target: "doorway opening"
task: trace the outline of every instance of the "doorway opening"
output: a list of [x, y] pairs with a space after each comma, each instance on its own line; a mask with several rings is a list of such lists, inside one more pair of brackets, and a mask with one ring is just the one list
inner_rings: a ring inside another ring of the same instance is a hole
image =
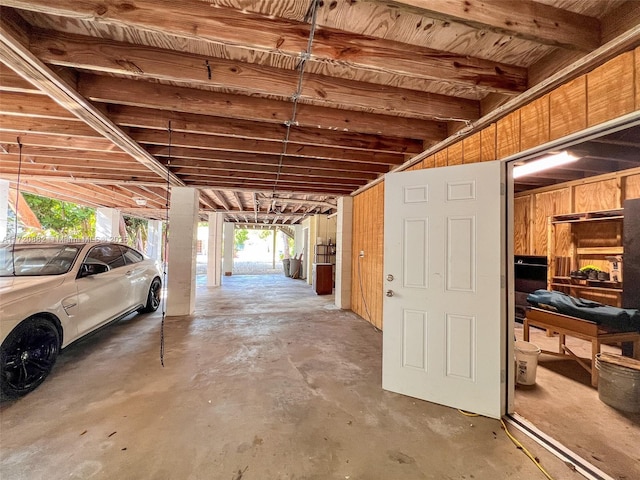
[[[600, 399], [594, 355], [599, 350], [613, 355], [640, 355], [617, 337], [590, 340], [594, 333], [582, 328], [630, 333], [629, 339], [640, 330], [629, 316], [627, 324], [593, 325], [593, 320], [580, 319], [568, 324], [554, 312], [549, 313], [546, 300], [535, 305], [535, 299], [548, 298], [532, 293], [542, 290], [561, 297], [559, 301], [579, 299], [619, 308], [640, 309], [639, 282], [632, 279], [640, 260], [625, 243], [625, 229], [630, 223], [628, 202], [640, 198], [640, 120], [637, 112], [624, 118], [556, 142], [526, 156], [510, 159], [510, 170], [554, 153], [566, 152], [577, 159], [565, 164], [516, 178], [509, 174], [511, 196], [508, 208], [513, 224], [508, 260], [514, 294], [508, 320], [516, 341], [527, 341], [543, 351], [538, 358], [534, 385], [518, 384], [507, 390], [514, 396], [508, 399], [509, 410], [573, 452], [606, 474], [618, 479], [638, 470], [637, 463], [640, 456], [640, 414], [615, 408]], [[569, 316], [573, 318], [580, 314], [575, 310]], [[517, 367], [511, 383], [519, 373]]]

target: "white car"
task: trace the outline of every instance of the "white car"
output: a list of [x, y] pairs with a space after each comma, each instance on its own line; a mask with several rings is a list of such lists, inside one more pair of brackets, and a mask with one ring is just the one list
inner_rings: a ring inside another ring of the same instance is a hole
[[133, 312], [154, 312], [160, 304], [161, 276], [157, 264], [134, 249], [122, 244], [100, 242], [70, 243], [30, 243], [0, 244], [0, 393], [3, 398], [14, 398], [30, 392], [42, 383], [51, 370], [61, 349], [93, 331]]

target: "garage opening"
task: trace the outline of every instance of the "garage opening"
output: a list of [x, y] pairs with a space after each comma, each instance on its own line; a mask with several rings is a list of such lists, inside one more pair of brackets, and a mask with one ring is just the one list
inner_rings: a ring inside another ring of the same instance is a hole
[[[523, 165], [561, 152], [572, 157], [568, 163], [522, 176], [514, 175], [513, 219], [513, 265], [515, 296], [513, 315], [515, 346], [530, 347], [541, 355], [516, 360], [515, 414], [551, 443], [558, 442], [591, 463], [593, 478], [621, 477], [637, 468], [629, 446], [637, 440], [637, 426], [640, 416], [632, 403], [638, 399], [626, 398], [622, 384], [611, 384], [611, 377], [603, 379], [598, 357], [632, 364], [639, 357], [638, 310], [640, 306], [640, 288], [637, 276], [640, 254], [636, 239], [640, 216], [637, 209], [640, 202], [640, 174], [636, 160], [640, 151], [640, 129], [637, 120], [598, 131], [586, 138], [567, 141], [524, 161], [514, 162]], [[526, 372], [537, 363], [536, 373]]]

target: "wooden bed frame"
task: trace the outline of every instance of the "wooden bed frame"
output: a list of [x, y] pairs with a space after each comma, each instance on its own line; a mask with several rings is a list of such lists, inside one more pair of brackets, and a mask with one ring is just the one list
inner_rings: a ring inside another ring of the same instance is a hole
[[[596, 387], [598, 383], [598, 370], [595, 366], [596, 354], [600, 353], [601, 345], [605, 343], [630, 342], [633, 346], [633, 358], [640, 359], [640, 332], [635, 331], [629, 332], [622, 332], [607, 328], [594, 322], [536, 308], [531, 308], [527, 311], [523, 326], [523, 340], [529, 341], [530, 325], [545, 329], [549, 332], [559, 333], [559, 343], [558, 352], [542, 350], [543, 353], [559, 356], [575, 360], [590, 373], [592, 386]], [[574, 354], [566, 345], [566, 336], [571, 336], [591, 341], [592, 346], [591, 363], [589, 366], [584, 359]]]

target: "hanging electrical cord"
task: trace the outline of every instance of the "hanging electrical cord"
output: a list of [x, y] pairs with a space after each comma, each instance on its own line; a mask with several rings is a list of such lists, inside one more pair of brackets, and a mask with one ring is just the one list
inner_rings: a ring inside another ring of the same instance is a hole
[[[506, 425], [502, 419], [500, 419], [501, 425], [507, 436], [516, 446], [519, 449], [524, 452], [526, 456], [533, 461], [536, 466], [545, 476], [549, 480], [554, 480], [552, 476], [546, 471], [537, 458], [526, 449], [523, 444], [512, 435], [507, 428]], [[458, 412], [465, 416], [470, 417], [480, 417], [481, 415], [464, 411], [465, 410], [458, 409]]]
[[[172, 133], [171, 122], [169, 119], [168, 124], [168, 135], [169, 139], [168, 150], [168, 157], [166, 167], [167, 174], [166, 181], [165, 223], [163, 239], [164, 246], [163, 251], [163, 285], [166, 293], [167, 287], [167, 273], [168, 255], [167, 251], [168, 247], [169, 212], [170, 192], [170, 175], [172, 139]], [[165, 342], [164, 331], [166, 315], [166, 294], [162, 296], [162, 314], [160, 338], [160, 361], [163, 368], [164, 366], [164, 362]]]
[[358, 276], [361, 296], [369, 322], [372, 326], [376, 332], [380, 332], [381, 330], [377, 328], [377, 327], [373, 322], [367, 305], [363, 287], [361, 272], [361, 261], [362, 257], [358, 255]]
[[284, 122], [286, 128], [285, 135], [283, 142], [283, 148], [279, 158], [277, 173], [273, 188], [273, 196], [275, 197], [277, 188], [280, 178], [284, 160], [287, 152], [287, 147], [289, 142], [291, 127], [297, 125], [297, 115], [298, 103], [302, 93], [302, 87], [305, 64], [311, 57], [312, 46], [316, 28], [317, 12], [320, 0], [311, 0], [309, 8], [305, 16], [305, 22], [311, 22], [310, 31], [306, 51], [300, 52], [300, 59], [296, 67], [299, 72], [297, 85], [295, 93], [292, 95], [293, 107], [291, 119]]
[[19, 137], [17, 137], [17, 141], [19, 150], [18, 168], [17, 177], [15, 210], [13, 243], [11, 251], [12, 251], [12, 273], [14, 277], [16, 275], [15, 260], [15, 249], [17, 241], [18, 227], [18, 218], [19, 206], [20, 192], [21, 180], [22, 154], [22, 144]]

